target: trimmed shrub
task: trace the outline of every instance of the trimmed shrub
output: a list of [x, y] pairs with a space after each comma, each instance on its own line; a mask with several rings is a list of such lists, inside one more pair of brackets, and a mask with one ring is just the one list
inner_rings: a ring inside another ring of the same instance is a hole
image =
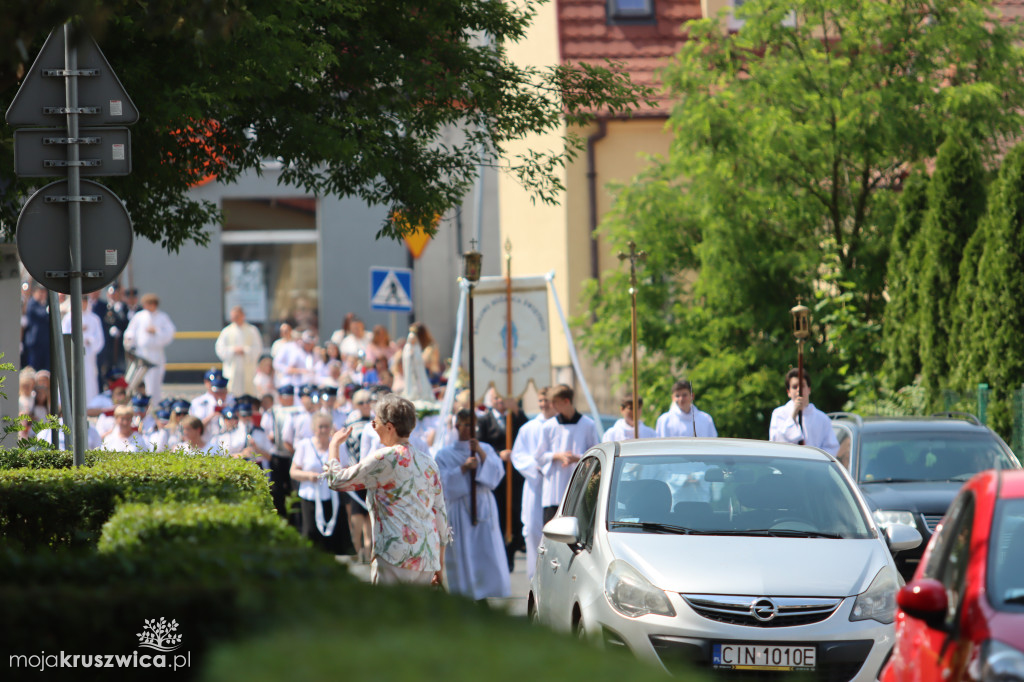
[[312, 545], [274, 511], [252, 503], [228, 504], [216, 501], [202, 503], [122, 504], [103, 526], [97, 549], [101, 552], [137, 553], [149, 546], [196, 545], [217, 546], [251, 544], [263, 547], [283, 547], [308, 548]]
[[272, 509], [268, 482], [262, 471], [248, 462], [215, 456], [200, 456], [178, 453], [104, 453], [93, 466], [65, 469], [14, 469], [0, 472], [0, 536], [7, 545], [24, 548], [50, 546], [83, 547], [97, 542], [103, 524], [110, 518], [119, 502], [190, 501], [194, 502], [212, 499], [228, 502], [250, 501], [267, 509]]

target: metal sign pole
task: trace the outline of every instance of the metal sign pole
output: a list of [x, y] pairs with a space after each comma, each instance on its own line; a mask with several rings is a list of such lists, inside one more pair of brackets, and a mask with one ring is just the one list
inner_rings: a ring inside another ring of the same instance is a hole
[[73, 431], [73, 458], [75, 467], [84, 465], [84, 452], [87, 436], [85, 393], [85, 351], [83, 343], [82, 316], [83, 285], [82, 280], [81, 197], [78, 137], [79, 133], [77, 63], [77, 48], [71, 24], [64, 24], [65, 62], [65, 83], [68, 138], [67, 155], [70, 264], [70, 291], [72, 340], [74, 352], [72, 389]]
[[[63, 413], [66, 425], [73, 400], [70, 391], [70, 377], [61, 325], [58, 294], [51, 290], [48, 294], [50, 312], [52, 361], [50, 414], [57, 414], [58, 405]], [[58, 436], [55, 430], [54, 437]], [[56, 446], [58, 441], [53, 442]]]

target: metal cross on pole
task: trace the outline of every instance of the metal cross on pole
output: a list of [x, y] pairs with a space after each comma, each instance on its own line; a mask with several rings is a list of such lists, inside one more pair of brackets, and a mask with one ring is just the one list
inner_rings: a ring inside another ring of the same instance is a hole
[[629, 253], [618, 252], [618, 258], [622, 261], [628, 259], [630, 263], [630, 287], [629, 291], [631, 298], [631, 338], [632, 372], [633, 427], [635, 439], [640, 437], [639, 427], [640, 421], [638, 382], [638, 354], [637, 350], [638, 328], [636, 298], [636, 269], [637, 261], [645, 261], [647, 255], [645, 251], [636, 252], [636, 244], [631, 239], [628, 243]]

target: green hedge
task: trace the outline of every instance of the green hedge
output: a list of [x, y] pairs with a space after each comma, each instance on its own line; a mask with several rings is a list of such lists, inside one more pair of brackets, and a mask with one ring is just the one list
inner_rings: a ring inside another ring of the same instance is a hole
[[248, 462], [215, 456], [198, 456], [186, 453], [106, 453], [97, 457], [94, 465], [69, 469], [12, 469], [0, 472], [0, 540], [10, 546], [26, 549], [36, 547], [83, 547], [95, 544], [99, 537], [101, 527], [112, 515], [119, 502], [148, 502], [161, 501], [194, 502], [212, 499], [228, 502], [249, 501], [270, 510], [269, 484], [263, 472]]
[[223, 546], [228, 545], [253, 544], [264, 547], [311, 547], [311, 544], [274, 511], [252, 503], [228, 504], [216, 501], [202, 503], [122, 504], [104, 525], [97, 548], [101, 552], [137, 553], [153, 546], [165, 546], [169, 544]]

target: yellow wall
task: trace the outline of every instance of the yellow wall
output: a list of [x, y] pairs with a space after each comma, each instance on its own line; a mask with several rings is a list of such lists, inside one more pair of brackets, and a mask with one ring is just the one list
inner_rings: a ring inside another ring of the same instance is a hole
[[[530, 193], [519, 185], [514, 175], [502, 172], [499, 176], [499, 214], [502, 245], [508, 237], [512, 245], [512, 275], [543, 275], [553, 270], [556, 274], [554, 282], [563, 305], [568, 306], [566, 215], [565, 204], [554, 206], [531, 201]], [[557, 64], [559, 60], [555, 2], [536, 6], [537, 15], [525, 40], [507, 45], [510, 59], [518, 64], [540, 67]], [[545, 135], [533, 135], [523, 140], [508, 144], [505, 162], [514, 163], [516, 156], [531, 150], [562, 150], [564, 129]], [[556, 367], [570, 364], [567, 346], [559, 326], [556, 310], [552, 302], [549, 306], [549, 316], [552, 332], [552, 362]]]

